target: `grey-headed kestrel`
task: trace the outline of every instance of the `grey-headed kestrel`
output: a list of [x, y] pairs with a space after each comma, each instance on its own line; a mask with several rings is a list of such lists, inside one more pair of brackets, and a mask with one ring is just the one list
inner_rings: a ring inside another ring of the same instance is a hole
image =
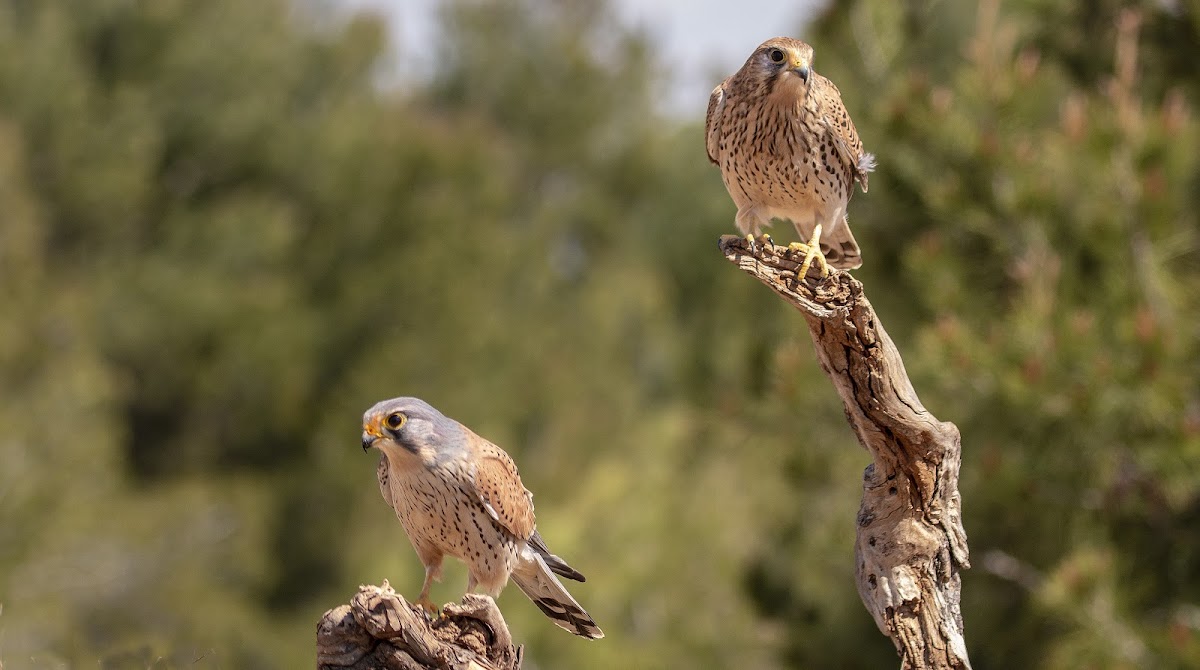
[[587, 639], [603, 638], [603, 632], [564, 587], [556, 575], [583, 582], [585, 577], [551, 552], [536, 529], [532, 494], [524, 487], [513, 460], [506, 452], [418, 398], [402, 397], [379, 402], [364, 413], [362, 443], [364, 451], [374, 447], [382, 453], [377, 472], [381, 494], [395, 512], [425, 569], [425, 579], [417, 603], [430, 612], [438, 611], [428, 596], [433, 580], [440, 580], [443, 557], [450, 556], [462, 560], [468, 569], [467, 593], [479, 587], [495, 598], [511, 579], [556, 625]]
[[826, 277], [829, 265], [843, 270], [861, 267], [861, 252], [847, 224], [847, 206], [856, 181], [866, 193], [869, 173], [874, 167], [874, 157], [865, 151], [836, 86], [812, 69], [813, 47], [795, 38], [779, 37], [764, 42], [750, 56], [740, 70], [716, 87], [710, 97], [706, 118], [707, 157], [720, 167], [725, 186], [738, 208], [736, 223], [742, 234], [756, 235], [775, 218], [790, 220], [805, 243], [793, 243], [790, 248], [805, 251], [805, 259], [796, 277], [803, 279], [814, 258]]

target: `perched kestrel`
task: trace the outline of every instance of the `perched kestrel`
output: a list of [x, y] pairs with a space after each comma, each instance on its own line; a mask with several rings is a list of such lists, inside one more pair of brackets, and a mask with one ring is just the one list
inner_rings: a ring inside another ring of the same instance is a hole
[[557, 625], [584, 638], [597, 639], [605, 636], [587, 612], [574, 600], [554, 573], [583, 583], [585, 577], [551, 552], [536, 529], [532, 494], [524, 487], [514, 462], [506, 452], [421, 400], [408, 396], [379, 402], [364, 413], [362, 443], [364, 451], [374, 447], [383, 452], [377, 470], [380, 492], [395, 512], [425, 569], [425, 580], [417, 603], [432, 613], [438, 610], [428, 596], [432, 581], [440, 580], [443, 557], [450, 556], [462, 560], [469, 570], [467, 593], [479, 587], [496, 598], [510, 579]]
[[867, 192], [867, 175], [874, 167], [874, 157], [865, 151], [835, 85], [812, 69], [813, 47], [794, 38], [778, 37], [766, 41], [753, 52], [739, 71], [716, 87], [710, 97], [706, 118], [707, 157], [720, 168], [727, 189], [738, 208], [736, 223], [742, 234], [756, 235], [775, 218], [790, 220], [807, 244], [795, 243], [791, 248], [805, 251], [805, 260], [796, 277], [802, 280], [815, 257], [825, 277], [830, 266], [845, 270], [861, 266], [861, 252], [848, 226], [846, 214], [855, 181]]

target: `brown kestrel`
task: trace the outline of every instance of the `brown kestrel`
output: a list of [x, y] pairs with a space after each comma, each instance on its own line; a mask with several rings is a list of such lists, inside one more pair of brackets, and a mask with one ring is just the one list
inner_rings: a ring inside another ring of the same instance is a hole
[[855, 181], [867, 192], [867, 175], [874, 167], [874, 157], [865, 151], [835, 85], [812, 69], [813, 47], [794, 38], [778, 37], [764, 42], [750, 56], [740, 70], [715, 88], [710, 97], [706, 118], [707, 155], [720, 169], [727, 189], [738, 208], [736, 223], [742, 234], [756, 235], [775, 218], [790, 220], [806, 244], [794, 243], [791, 248], [805, 251], [805, 259], [796, 277], [802, 279], [815, 258], [826, 277], [829, 265], [844, 270], [861, 266], [861, 252], [848, 226], [846, 214]]
[[555, 574], [581, 582], [585, 577], [549, 551], [536, 528], [532, 495], [523, 485], [515, 464], [506, 452], [421, 400], [407, 396], [379, 402], [364, 413], [362, 443], [364, 451], [374, 447], [382, 452], [377, 472], [381, 494], [395, 512], [425, 569], [425, 580], [417, 603], [431, 612], [438, 610], [428, 596], [432, 581], [440, 580], [443, 557], [450, 556], [462, 560], [468, 568], [467, 592], [479, 587], [496, 598], [510, 578], [556, 625], [587, 639], [603, 638], [603, 632], [567, 591]]

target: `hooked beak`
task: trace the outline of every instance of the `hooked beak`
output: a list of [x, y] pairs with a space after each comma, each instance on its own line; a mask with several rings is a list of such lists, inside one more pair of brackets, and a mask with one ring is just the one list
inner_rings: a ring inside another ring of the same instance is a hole
[[362, 447], [364, 452], [368, 451], [381, 436], [376, 426], [373, 424], [364, 425], [361, 441]]
[[808, 62], [802, 59], [799, 59], [793, 62], [791, 70], [801, 77], [802, 80], [807, 83], [809, 79], [811, 70]]

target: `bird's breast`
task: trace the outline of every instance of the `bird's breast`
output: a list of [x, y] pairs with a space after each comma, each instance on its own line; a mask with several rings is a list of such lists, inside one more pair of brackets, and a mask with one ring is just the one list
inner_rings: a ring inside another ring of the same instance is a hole
[[472, 566], [478, 560], [487, 570], [509, 569], [519, 550], [516, 540], [497, 525], [459, 469], [452, 467], [437, 467], [411, 470], [391, 477], [389, 481], [397, 516], [414, 544], [436, 547], [442, 553], [462, 559]]
[[750, 206], [794, 213], [784, 218], [807, 217], [835, 206], [845, 199], [847, 172], [839, 163], [834, 149], [812, 115], [795, 101], [788, 104], [764, 95], [757, 103], [747, 102], [737, 106], [722, 128], [720, 164], [726, 187], [739, 207]]

